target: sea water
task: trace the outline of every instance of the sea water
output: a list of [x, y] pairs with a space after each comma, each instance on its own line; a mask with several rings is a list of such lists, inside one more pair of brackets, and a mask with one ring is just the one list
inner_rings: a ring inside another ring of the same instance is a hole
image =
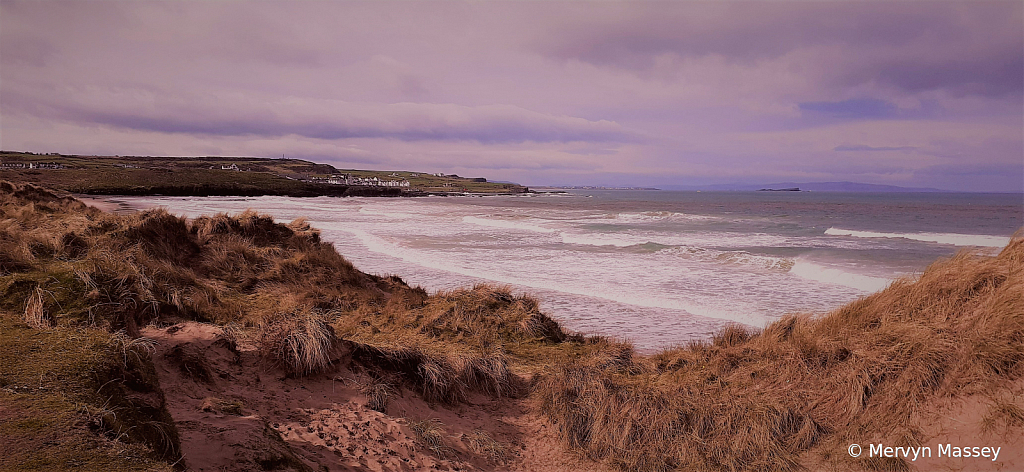
[[893, 279], [916, 276], [932, 262], [965, 249], [995, 254], [1024, 223], [1024, 203], [1020, 194], [749, 192], [707, 192], [577, 190], [519, 195], [400, 198], [176, 197], [124, 197], [133, 208], [164, 207], [173, 213], [188, 216], [253, 209], [284, 222], [303, 216], [361, 271], [397, 275], [432, 292], [462, 288], [481, 283], [510, 286], [514, 291], [531, 294], [540, 301], [541, 309], [573, 330], [631, 340], [642, 350], [649, 351], [706, 338], [728, 322], [760, 327], [788, 313], [823, 313], [886, 287]]

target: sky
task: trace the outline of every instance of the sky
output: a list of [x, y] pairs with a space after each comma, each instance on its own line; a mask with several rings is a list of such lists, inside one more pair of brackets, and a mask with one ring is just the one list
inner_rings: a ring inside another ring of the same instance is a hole
[[1024, 3], [1017, 1], [682, 2], [656, 1], [322, 2], [318, 1], [24, 2], [0, 0], [0, 148], [7, 150], [114, 155], [294, 157], [349, 168], [453, 173], [532, 185], [687, 186], [738, 183], [846, 181], [966, 191], [1024, 191]]

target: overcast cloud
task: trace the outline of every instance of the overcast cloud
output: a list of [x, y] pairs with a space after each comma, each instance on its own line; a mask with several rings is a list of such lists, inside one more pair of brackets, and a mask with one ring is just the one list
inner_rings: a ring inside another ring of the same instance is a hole
[[1024, 183], [1024, 39], [1021, 2], [399, 2], [0, 2], [0, 147], [6, 150], [87, 154], [300, 157], [345, 167], [456, 173], [535, 185], [686, 185], [838, 180], [971, 191], [1023, 191]]

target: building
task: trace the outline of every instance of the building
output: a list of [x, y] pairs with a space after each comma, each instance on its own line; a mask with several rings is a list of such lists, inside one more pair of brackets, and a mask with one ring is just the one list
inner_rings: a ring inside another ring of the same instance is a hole
[[30, 162], [26, 163], [22, 162], [0, 162], [0, 168], [9, 169], [65, 169], [64, 165], [57, 163], [38, 163]]
[[410, 183], [406, 180], [399, 181], [397, 180], [382, 180], [377, 177], [363, 178], [356, 177], [352, 179], [352, 185], [374, 186], [391, 187], [406, 188], [410, 187]]
[[333, 175], [326, 178], [314, 177], [309, 178], [308, 181], [315, 183], [323, 183], [335, 185], [377, 186], [386, 187], [409, 188], [411, 184], [406, 180], [383, 180], [377, 177], [361, 178], [363, 177], [354, 177], [349, 174], [343, 174], [339, 175]]

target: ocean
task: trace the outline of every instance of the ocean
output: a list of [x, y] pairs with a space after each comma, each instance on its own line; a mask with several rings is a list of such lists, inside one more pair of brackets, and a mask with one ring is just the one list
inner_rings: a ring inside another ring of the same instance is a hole
[[165, 207], [169, 212], [190, 217], [221, 212], [235, 213], [251, 208], [285, 222], [304, 216], [360, 271], [398, 276], [431, 292], [467, 287], [480, 283], [503, 285], [538, 298], [543, 311], [572, 330], [630, 340], [642, 351], [651, 351], [706, 338], [729, 322], [759, 327], [788, 313], [823, 313], [886, 287], [893, 279], [917, 275], [935, 260], [966, 250], [996, 253], [1024, 223], [1024, 202], [1020, 194], [752, 192], [703, 192], [599, 190], [572, 190], [563, 192], [519, 195], [402, 198], [174, 197], [117, 197], [134, 208]]

